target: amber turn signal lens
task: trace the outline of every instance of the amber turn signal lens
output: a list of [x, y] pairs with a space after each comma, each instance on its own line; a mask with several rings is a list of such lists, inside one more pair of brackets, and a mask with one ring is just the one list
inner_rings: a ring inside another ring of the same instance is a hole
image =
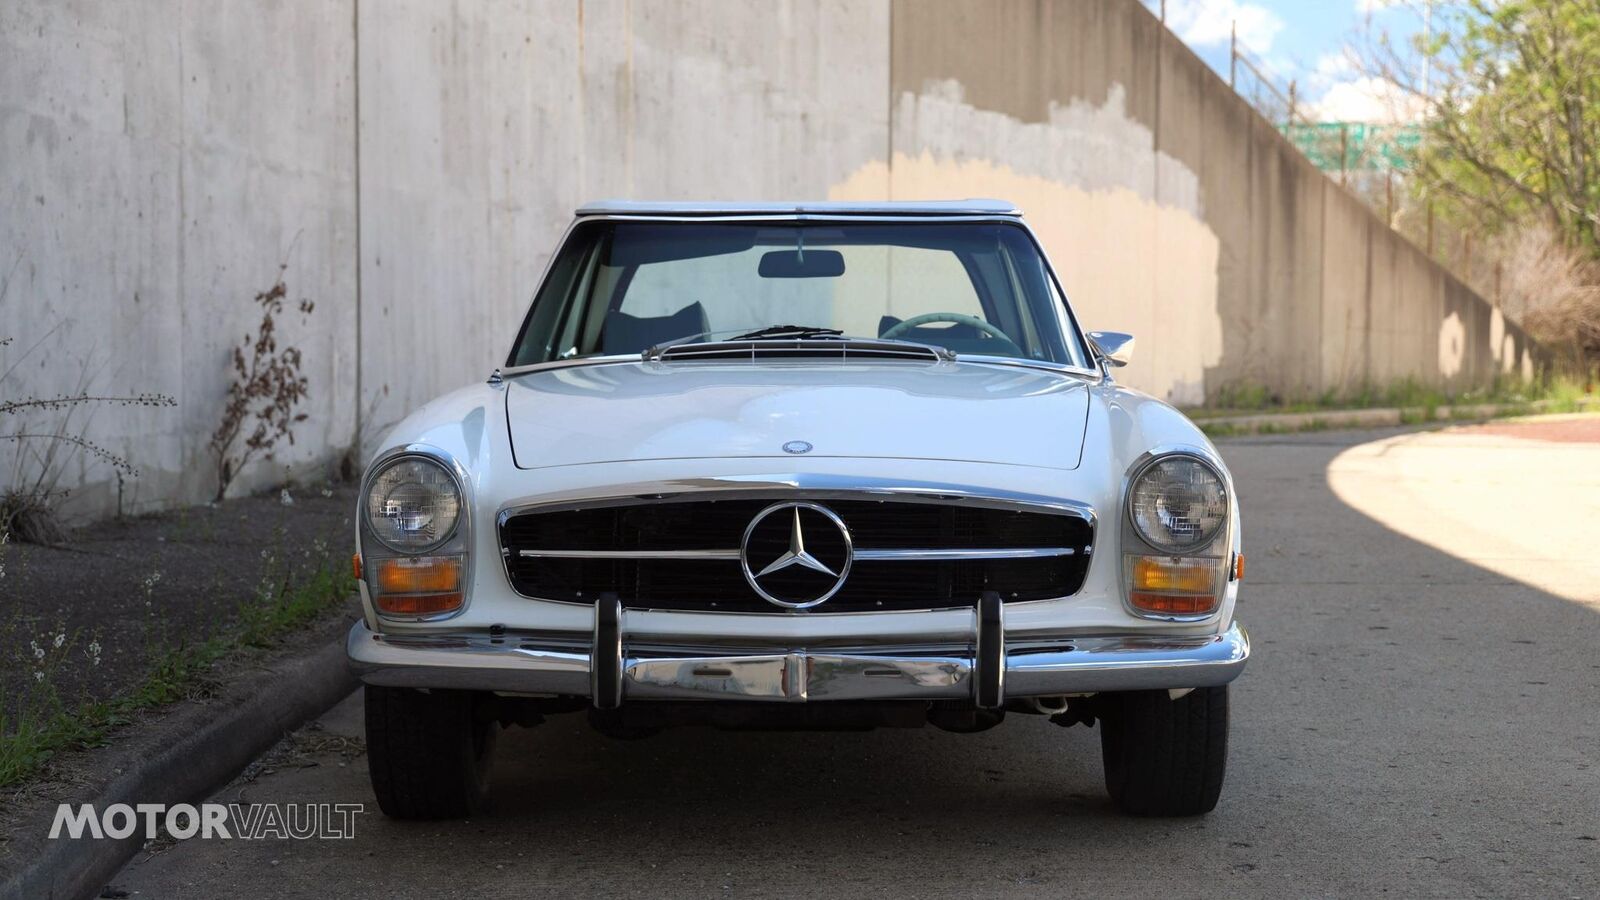
[[1131, 593], [1130, 598], [1133, 605], [1143, 611], [1175, 615], [1205, 615], [1215, 610], [1216, 598], [1208, 595], [1169, 595], [1135, 591]]
[[363, 573], [361, 554], [357, 553], [352, 555], [353, 576], [358, 580], [362, 579]]
[[1130, 604], [1142, 611], [1170, 615], [1206, 615], [1216, 610], [1219, 600], [1218, 582], [1227, 570], [1226, 561], [1215, 559], [1154, 556], [1129, 556], [1127, 560]]
[[1242, 552], [1235, 555], [1235, 560], [1233, 578], [1236, 582], [1243, 579], [1245, 572], [1245, 556]]
[[463, 566], [461, 556], [421, 556], [374, 560], [373, 565], [375, 590], [373, 600], [378, 612], [389, 615], [417, 616], [438, 614], [458, 610], [463, 602], [462, 582]]
[[374, 602], [380, 612], [389, 615], [405, 615], [410, 616], [435, 614], [453, 611], [461, 606], [463, 597], [461, 593], [445, 593], [446, 594], [404, 595], [379, 595]]
[[459, 557], [435, 556], [418, 557], [385, 559], [375, 561], [376, 584], [381, 594], [433, 594], [460, 592], [462, 567]]

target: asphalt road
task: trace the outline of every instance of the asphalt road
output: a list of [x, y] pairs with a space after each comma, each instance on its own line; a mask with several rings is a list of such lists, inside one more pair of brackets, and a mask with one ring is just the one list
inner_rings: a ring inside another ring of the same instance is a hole
[[[1193, 820], [1136, 820], [1117, 815], [1103, 795], [1097, 733], [1017, 715], [982, 735], [885, 730], [864, 734], [756, 734], [684, 729], [634, 743], [602, 739], [575, 716], [502, 736], [492, 814], [471, 822], [422, 824], [385, 821], [370, 796], [363, 759], [314, 750], [342, 734], [359, 735], [359, 697], [330, 712], [302, 755], [218, 796], [228, 802], [366, 802], [353, 841], [188, 841], [134, 861], [113, 884], [137, 897], [916, 895], [1378, 895], [1590, 897], [1600, 895], [1600, 598], [1594, 584], [1593, 523], [1600, 519], [1600, 444], [1544, 442], [1485, 432], [1415, 435], [1339, 454], [1384, 435], [1371, 432], [1243, 439], [1223, 444], [1243, 499], [1249, 567], [1239, 613], [1253, 634], [1257, 654], [1235, 688], [1229, 777], [1216, 812]], [[1538, 529], [1568, 541], [1550, 552]], [[1559, 578], [1514, 577], [1565, 566]]]

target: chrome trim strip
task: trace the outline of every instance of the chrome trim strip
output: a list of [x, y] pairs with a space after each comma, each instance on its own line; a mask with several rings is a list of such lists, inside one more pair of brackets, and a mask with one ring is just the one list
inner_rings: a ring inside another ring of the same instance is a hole
[[1008, 692], [1017, 695], [1046, 695], [1057, 692], [1072, 693], [1077, 690], [1060, 691], [1062, 685], [1092, 685], [1091, 690], [1124, 690], [1220, 686], [1229, 683], [1241, 673], [1251, 652], [1248, 632], [1236, 621], [1222, 634], [1182, 637], [1152, 635], [1110, 636], [1073, 639], [1068, 647], [1013, 651], [1007, 654]]
[[971, 661], [955, 656], [899, 657], [889, 655], [794, 652], [756, 656], [652, 659], [628, 658], [625, 670], [626, 694], [635, 699], [700, 699], [726, 697], [731, 699], [784, 701], [890, 699], [897, 697], [960, 699], [970, 695]]
[[[1103, 373], [1097, 369], [1088, 369], [1050, 361], [979, 354], [960, 354], [947, 359], [943, 357], [926, 362], [948, 362], [1030, 369], [1083, 378], [1092, 381], [1102, 381]], [[575, 357], [511, 367], [502, 367], [501, 376], [507, 379], [535, 372], [600, 365], [645, 364], [640, 353], [629, 353]], [[924, 361], [917, 357], [903, 359], [881, 358], [857, 358], [851, 362], [882, 363], [915, 362]], [[719, 362], [715, 356], [708, 359], [684, 359], [683, 362]], [[749, 362], [750, 360], [724, 360], [730, 362]]]
[[[969, 696], [974, 649], [970, 644], [939, 647], [889, 645], [858, 651], [810, 651], [792, 648], [715, 655], [674, 653], [667, 646], [631, 647], [623, 633], [623, 701], [670, 697], [782, 701], [849, 699], [937, 699]], [[1110, 691], [1194, 688], [1227, 684], [1241, 673], [1251, 652], [1247, 631], [1237, 622], [1220, 634], [1065, 636], [1006, 651], [1005, 692], [1010, 698]], [[357, 621], [346, 640], [350, 667], [365, 683], [442, 689], [452, 688], [587, 696], [590, 692], [589, 651], [542, 644], [535, 638], [481, 634], [393, 635], [375, 633]]]
[[523, 549], [518, 552], [519, 556], [527, 558], [586, 558], [609, 559], [690, 559], [694, 560], [711, 559], [721, 559], [736, 560], [740, 558], [739, 549], [725, 550], [718, 549], [692, 550], [562, 550]]
[[[1077, 549], [1069, 547], [1039, 547], [1033, 548], [959, 549], [857, 549], [854, 554], [855, 560], [888, 561], [935, 561], [981, 559], [1022, 559], [1076, 555]], [[516, 555], [527, 558], [665, 559], [712, 560], [736, 560], [740, 558], [739, 549], [671, 550], [633, 550], [521, 549]]]
[[497, 524], [502, 527], [507, 519], [524, 513], [711, 499], [767, 498], [780, 499], [894, 500], [900, 502], [941, 504], [957, 502], [976, 506], [1073, 515], [1094, 526], [1098, 523], [1095, 510], [1091, 504], [1055, 497], [956, 484], [809, 473], [776, 473], [677, 479], [614, 485], [607, 488], [608, 494], [596, 495], [589, 489], [507, 502], [497, 515]]
[[951, 549], [922, 548], [918, 549], [858, 549], [855, 553], [856, 560], [889, 561], [934, 561], [984, 559], [1020, 559], [1054, 557], [1076, 555], [1076, 549], [1069, 547], [1037, 547], [1035, 548]]

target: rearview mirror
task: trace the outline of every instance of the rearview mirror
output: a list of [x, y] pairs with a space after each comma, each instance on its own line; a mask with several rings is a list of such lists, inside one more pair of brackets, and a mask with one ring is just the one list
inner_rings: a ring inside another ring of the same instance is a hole
[[819, 278], [840, 277], [845, 271], [845, 262], [840, 251], [818, 249], [800, 250], [785, 249], [767, 252], [760, 259], [758, 274], [764, 278]]
[[1131, 359], [1135, 341], [1133, 334], [1095, 331], [1087, 334], [1095, 350], [1110, 366], [1117, 367], [1127, 366]]

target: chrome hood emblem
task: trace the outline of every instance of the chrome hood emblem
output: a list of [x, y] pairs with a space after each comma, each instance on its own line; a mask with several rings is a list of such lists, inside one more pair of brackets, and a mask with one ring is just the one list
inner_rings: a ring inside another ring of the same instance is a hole
[[741, 566], [746, 579], [759, 596], [776, 605], [793, 609], [808, 608], [825, 602], [842, 587], [853, 561], [853, 547], [849, 530], [837, 514], [819, 504], [797, 501], [772, 504], [757, 514], [746, 528], [740, 552]]

